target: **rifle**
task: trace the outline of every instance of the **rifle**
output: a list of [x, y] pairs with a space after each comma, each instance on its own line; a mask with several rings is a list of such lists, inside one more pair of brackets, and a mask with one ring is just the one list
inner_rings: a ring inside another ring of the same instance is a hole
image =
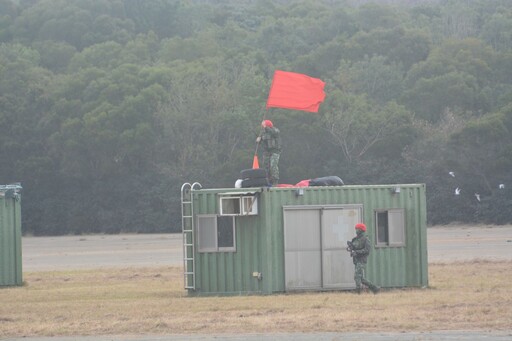
[[349, 253], [350, 251], [350, 256], [353, 257], [355, 253], [355, 252], [352, 241], [347, 241], [347, 247], [346, 249]]

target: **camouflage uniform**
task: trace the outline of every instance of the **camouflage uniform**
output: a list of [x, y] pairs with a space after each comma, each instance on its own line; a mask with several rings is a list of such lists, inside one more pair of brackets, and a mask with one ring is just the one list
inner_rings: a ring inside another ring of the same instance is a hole
[[267, 174], [269, 181], [272, 185], [277, 185], [279, 180], [279, 170], [278, 165], [280, 156], [281, 148], [281, 140], [279, 134], [279, 129], [272, 127], [267, 126], [263, 130], [261, 134], [261, 140], [263, 147], [263, 164]]
[[380, 288], [375, 285], [365, 278], [366, 265], [367, 261], [367, 257], [369, 256], [371, 248], [371, 244], [369, 240], [364, 231], [358, 229], [356, 237], [352, 239], [352, 253], [353, 261], [355, 268], [354, 278], [356, 286], [356, 290], [359, 294], [362, 289], [362, 284], [366, 285], [372, 292], [377, 293]]

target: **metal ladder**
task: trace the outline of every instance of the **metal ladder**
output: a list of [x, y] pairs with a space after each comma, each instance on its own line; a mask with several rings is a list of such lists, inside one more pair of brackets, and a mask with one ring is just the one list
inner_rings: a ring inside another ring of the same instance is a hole
[[201, 183], [195, 182], [192, 184], [188, 183], [184, 183], [181, 188], [181, 204], [182, 224], [183, 246], [184, 288], [195, 290], [195, 248], [194, 244], [195, 242], [194, 237], [193, 200], [192, 191], [196, 189], [202, 189]]

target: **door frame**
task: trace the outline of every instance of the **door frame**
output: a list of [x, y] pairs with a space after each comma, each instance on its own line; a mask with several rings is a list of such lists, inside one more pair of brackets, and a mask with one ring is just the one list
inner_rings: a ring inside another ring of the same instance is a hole
[[[336, 286], [326, 286], [324, 279], [326, 275], [324, 272], [324, 257], [326, 250], [324, 249], [323, 240], [324, 235], [323, 231], [324, 227], [323, 214], [323, 210], [332, 210], [355, 209], [358, 211], [359, 217], [356, 219], [361, 222], [364, 215], [363, 204], [337, 204], [335, 205], [331, 204], [329, 205], [303, 205], [283, 206], [283, 258], [285, 287], [285, 291], [316, 290], [336, 290], [351, 289], [355, 287], [355, 285], [347, 287], [346, 285]], [[321, 283], [320, 288], [313, 288], [309, 289], [301, 288], [290, 288], [287, 286], [286, 265], [287, 261], [286, 252], [286, 237], [288, 228], [286, 222], [286, 211], [295, 211], [312, 210], [319, 211], [319, 217], [318, 228], [320, 243], [319, 247], [320, 249], [320, 281]]]

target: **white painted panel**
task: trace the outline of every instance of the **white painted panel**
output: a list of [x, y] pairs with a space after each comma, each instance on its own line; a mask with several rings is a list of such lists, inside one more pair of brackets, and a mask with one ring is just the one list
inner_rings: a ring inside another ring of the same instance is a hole
[[347, 243], [355, 236], [354, 227], [356, 223], [360, 222], [362, 213], [360, 208], [355, 208], [328, 209], [324, 210], [322, 217], [322, 261], [323, 287], [331, 289], [347, 289], [355, 287], [354, 276], [354, 266], [352, 260], [348, 251], [346, 251]]
[[285, 252], [285, 282], [286, 290], [294, 290], [317, 289], [321, 288], [321, 261], [320, 238], [320, 219], [319, 210], [284, 210]]

